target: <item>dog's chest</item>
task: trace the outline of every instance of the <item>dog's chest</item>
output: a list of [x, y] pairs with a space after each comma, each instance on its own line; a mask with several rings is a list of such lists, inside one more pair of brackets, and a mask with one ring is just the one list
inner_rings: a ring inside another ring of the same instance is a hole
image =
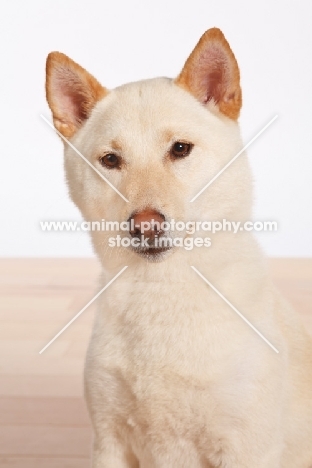
[[[98, 315], [91, 344], [103, 365], [111, 367], [120, 362], [121, 367], [128, 370], [136, 369], [135, 374], [148, 374], [153, 369], [168, 369], [179, 375], [209, 375], [209, 372], [214, 373], [214, 366], [220, 369], [231, 353], [230, 350], [238, 345], [246, 334], [246, 330], [222, 300], [203, 283], [196, 284], [170, 284], [150, 283], [133, 288], [122, 296], [118, 295], [112, 290], [102, 305]], [[251, 336], [248, 330], [247, 342]]]
[[[246, 347], [254, 337], [238, 329], [241, 325], [222, 302], [205, 287], [199, 292], [185, 286], [177, 292], [169, 285], [160, 287], [156, 284], [143, 294], [136, 292], [123, 297], [107, 298], [107, 307], [114, 306], [104, 314], [99, 313], [95, 326], [88, 353], [86, 375], [90, 385], [98, 392], [97, 396], [107, 411], [116, 411], [125, 420], [130, 431], [147, 428], [150, 423], [170, 426], [170, 421], [185, 427], [186, 419], [195, 416], [200, 427], [204, 408], [210, 408], [213, 413], [222, 392], [226, 393], [226, 388], [231, 385], [231, 393], [244, 395], [243, 383], [249, 380], [255, 366], [251, 354], [247, 355], [242, 349], [241, 340], [246, 339]], [[157, 417], [161, 407], [162, 421]], [[181, 407], [186, 408], [181, 414]], [[243, 358], [244, 366], [240, 365]]]

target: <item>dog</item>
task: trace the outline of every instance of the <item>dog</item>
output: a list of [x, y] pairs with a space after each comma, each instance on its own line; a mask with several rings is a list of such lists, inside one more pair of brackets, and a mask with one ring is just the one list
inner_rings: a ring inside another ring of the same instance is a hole
[[[138, 245], [109, 247], [111, 232], [93, 230], [91, 234], [94, 249], [103, 267], [101, 287], [105, 286], [123, 267], [128, 266], [98, 299], [98, 308], [85, 364], [85, 393], [94, 431], [92, 468], [309, 468], [312, 463], [312, 342], [291, 308], [274, 288], [269, 278], [265, 259], [252, 233], [243, 229], [236, 233], [221, 231], [210, 235], [209, 247], [204, 245], [207, 233], [201, 227], [197, 233], [202, 242], [190, 250], [173, 245], [159, 246], [156, 241], [177, 238], [177, 232], [163, 228], [163, 223], [178, 220], [184, 222], [227, 219], [231, 222], [243, 222], [251, 218], [252, 200], [252, 179], [247, 157], [244, 151], [195, 201], [189, 202], [243, 148], [238, 121], [242, 100], [239, 69], [235, 57], [221, 30], [213, 28], [204, 33], [176, 79], [156, 78], [127, 84], [109, 91], [83, 68], [62, 53], [52, 51], [47, 60], [46, 94], [55, 127], [64, 141], [65, 167], [70, 196], [87, 221], [106, 220], [129, 223], [130, 229], [117, 231], [121, 239], [136, 239]], [[276, 352], [233, 312], [224, 298], [240, 311], [255, 328], [276, 348]], [[182, 241], [193, 237], [183, 232]], [[75, 148], [84, 156], [85, 160], [76, 154]]]

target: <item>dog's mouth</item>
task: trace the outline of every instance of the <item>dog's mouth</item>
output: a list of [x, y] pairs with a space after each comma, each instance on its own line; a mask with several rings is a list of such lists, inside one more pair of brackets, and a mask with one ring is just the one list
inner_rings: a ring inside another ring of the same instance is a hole
[[161, 247], [149, 246], [151, 247], [137, 248], [132, 248], [131, 250], [140, 256], [150, 261], [155, 261], [153, 262], [162, 261], [172, 249], [172, 247]]
[[135, 252], [142, 257], [147, 259], [148, 260], [156, 262], [157, 261], [163, 260], [165, 256], [172, 248], [170, 247], [150, 247], [147, 249], [136, 249]]

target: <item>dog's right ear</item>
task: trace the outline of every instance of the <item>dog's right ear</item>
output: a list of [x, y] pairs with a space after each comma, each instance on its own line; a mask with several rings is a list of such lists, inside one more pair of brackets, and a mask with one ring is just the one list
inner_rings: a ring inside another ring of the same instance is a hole
[[95, 78], [79, 65], [64, 54], [57, 52], [52, 52], [47, 56], [46, 71], [46, 95], [48, 103], [53, 115], [53, 120], [55, 128], [65, 137], [72, 137], [89, 116], [96, 103], [105, 96], [108, 92]]

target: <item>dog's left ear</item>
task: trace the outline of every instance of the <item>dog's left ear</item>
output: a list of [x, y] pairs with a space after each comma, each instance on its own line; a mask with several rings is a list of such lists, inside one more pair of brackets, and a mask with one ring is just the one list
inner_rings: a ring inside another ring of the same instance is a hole
[[206, 31], [187, 60], [182, 71], [174, 82], [188, 91], [203, 104], [213, 100], [218, 107], [220, 111], [228, 117], [235, 120], [238, 118], [242, 103], [240, 83], [240, 74], [236, 59], [229, 45], [222, 32], [217, 28], [213, 28]]

